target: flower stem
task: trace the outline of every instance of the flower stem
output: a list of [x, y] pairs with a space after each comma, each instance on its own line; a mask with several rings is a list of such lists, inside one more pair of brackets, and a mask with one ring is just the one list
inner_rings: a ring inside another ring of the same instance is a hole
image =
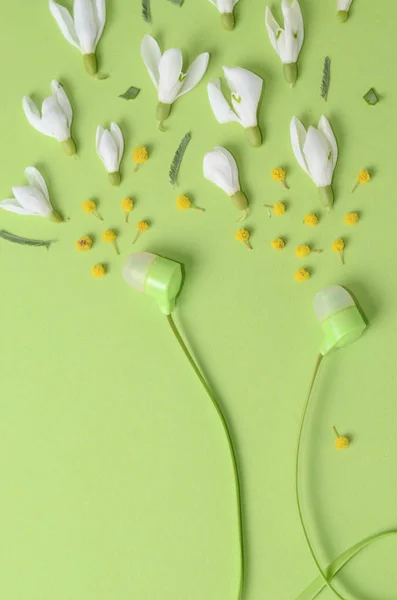
[[133, 171], [134, 173], [138, 171], [140, 165], [137, 163], [136, 163], [134, 168]]
[[344, 262], [344, 258], [343, 251], [339, 253], [339, 254], [341, 261], [342, 265], [346, 264]]
[[128, 223], [129, 212], [126, 212], [125, 210], [125, 222]]
[[93, 212], [93, 215], [98, 219], [102, 221], [104, 220], [97, 212]]
[[245, 240], [244, 243], [249, 250], [253, 250], [253, 249], [250, 243], [248, 242], [250, 241]]
[[337, 438], [338, 436], [339, 438], [339, 434], [335, 426], [333, 426], [333, 430]]
[[202, 212], [204, 212], [207, 210], [205, 209], [200, 207], [192, 206], [191, 208], [194, 210]]
[[112, 244], [114, 248], [117, 255], [119, 255], [119, 251], [116, 241], [113, 241]]
[[359, 181], [357, 180], [351, 192], [352, 193], [357, 189], [359, 185]]
[[181, 348], [217, 412], [219, 418], [226, 437], [232, 463], [234, 478], [236, 497], [237, 516], [238, 526], [239, 549], [240, 559], [240, 568], [239, 587], [237, 599], [241, 600], [243, 592], [245, 571], [244, 568], [244, 548], [243, 519], [241, 493], [241, 488], [238, 470], [236, 454], [230, 432], [225, 417], [219, 404], [187, 347], [180, 334], [171, 314], [166, 317], [173, 333]]
[[290, 189], [288, 185], [286, 184], [285, 180], [281, 180], [282, 186], [283, 184], [284, 189], [288, 190]]
[[309, 403], [314, 385], [323, 359], [323, 355], [319, 354], [317, 359], [307, 397], [304, 406], [299, 428], [298, 439], [296, 454], [295, 477], [295, 493], [299, 519], [307, 544], [308, 548], [320, 575], [325, 584], [340, 600], [346, 600], [331, 584], [329, 576], [326, 575], [322, 569], [312, 546], [303, 517], [299, 489], [299, 476], [300, 454], [302, 435]]
[[135, 236], [132, 242], [132, 244], [135, 244], [139, 236], [139, 233], [141, 232], [137, 231]]

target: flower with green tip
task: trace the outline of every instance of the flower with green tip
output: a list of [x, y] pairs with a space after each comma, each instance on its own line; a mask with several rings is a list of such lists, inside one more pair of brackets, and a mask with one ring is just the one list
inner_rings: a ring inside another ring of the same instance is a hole
[[228, 31], [234, 30], [235, 21], [234, 14], [234, 8], [238, 1], [239, 0], [209, 0], [218, 10], [221, 16], [221, 22], [224, 28]]
[[64, 222], [63, 218], [58, 212], [54, 210], [51, 203], [47, 186], [43, 177], [39, 171], [34, 167], [29, 167], [25, 169], [25, 176], [29, 184], [28, 186], [14, 186], [12, 189], [14, 196], [13, 198], [4, 200], [0, 203], [0, 208], [7, 211], [28, 216], [36, 216], [48, 218], [54, 222]]
[[338, 149], [336, 140], [330, 124], [325, 116], [321, 116], [317, 128], [310, 126], [307, 131], [304, 126], [298, 118], [293, 116], [290, 126], [290, 134], [292, 147], [296, 158], [300, 166], [309, 176], [318, 188], [322, 202], [329, 210], [333, 204], [333, 194], [332, 185], [333, 174], [338, 156]]
[[141, 45], [141, 54], [143, 61], [154, 84], [158, 91], [158, 102], [156, 110], [156, 117], [161, 130], [163, 122], [169, 117], [172, 105], [176, 99], [190, 91], [197, 86], [203, 77], [207, 69], [210, 55], [206, 52], [199, 55], [188, 68], [186, 73], [182, 73], [183, 61], [181, 49], [174, 48], [168, 49], [162, 54], [159, 46], [156, 40], [150, 35], [145, 35]]
[[62, 86], [54, 79], [51, 83], [52, 95], [44, 99], [42, 106], [41, 113], [32, 98], [28, 96], [23, 97], [22, 105], [26, 117], [29, 122], [36, 130], [45, 135], [57, 139], [60, 143], [64, 151], [67, 155], [72, 156], [76, 154], [76, 147], [71, 135], [71, 129], [73, 114], [71, 105], [67, 95]]
[[259, 147], [262, 141], [262, 137], [257, 118], [258, 108], [262, 92], [263, 82], [262, 78], [250, 71], [246, 69], [238, 67], [233, 68], [223, 67], [224, 74], [231, 92], [231, 106], [221, 90], [220, 78], [207, 85], [208, 95], [211, 107], [218, 122], [222, 124], [235, 121], [239, 123], [245, 130], [247, 138], [250, 144], [255, 147]]
[[98, 126], [96, 134], [96, 150], [106, 169], [111, 185], [117, 186], [121, 183], [120, 165], [124, 150], [124, 141], [122, 133], [119, 126], [112, 121], [109, 130], [102, 127]]
[[93, 76], [97, 76], [97, 67], [96, 48], [102, 35], [106, 20], [106, 4], [105, 0], [74, 0], [73, 18], [67, 8], [51, 0], [49, 3], [50, 10], [66, 40], [78, 49], [83, 55], [84, 66], [89, 75]]
[[350, 6], [351, 6], [352, 0], [338, 0], [338, 10], [337, 14], [338, 18], [341, 23], [345, 22], [348, 18]]
[[282, 0], [281, 7], [284, 18], [284, 30], [278, 23], [274, 17], [271, 10], [267, 5], [265, 19], [267, 28], [271, 44], [280, 58], [283, 65], [284, 77], [291, 87], [295, 85], [298, 75], [297, 63], [304, 39], [304, 24], [299, 2], [295, 0], [291, 4], [289, 0]]
[[238, 210], [243, 211], [243, 216], [238, 220], [241, 221], [246, 218], [248, 211], [248, 201], [245, 195], [240, 188], [238, 167], [234, 158], [228, 150], [222, 147], [215, 147], [214, 150], [205, 154], [203, 162], [203, 173], [205, 178], [213, 183], [222, 190], [232, 199]]

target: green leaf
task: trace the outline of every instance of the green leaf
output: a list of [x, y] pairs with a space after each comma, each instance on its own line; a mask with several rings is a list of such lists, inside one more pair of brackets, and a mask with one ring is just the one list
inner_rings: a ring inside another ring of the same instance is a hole
[[363, 96], [363, 99], [370, 105], [374, 105], [378, 103], [379, 99], [379, 98], [374, 89], [375, 88], [370, 88], [367, 93]]
[[187, 147], [191, 139], [191, 134], [192, 133], [188, 132], [181, 141], [175, 154], [169, 170], [169, 179], [171, 184], [174, 185], [176, 184], [178, 173]]
[[0, 229], [0, 238], [16, 244], [25, 245], [35, 247], [44, 247], [48, 248], [55, 243], [55, 240], [38, 240], [21, 237], [10, 233]]
[[183, 4], [184, 0], [167, 0], [170, 2], [179, 7], [181, 7]]
[[132, 86], [128, 88], [126, 92], [118, 96], [120, 97], [118, 98], [122, 98], [126, 100], [135, 99], [139, 94], [141, 90], [139, 88]]
[[325, 101], [327, 101], [330, 82], [330, 73], [331, 61], [329, 57], [327, 56], [324, 61], [323, 73], [321, 85], [321, 95]]
[[145, 22], [147, 23], [151, 23], [151, 15], [150, 0], [142, 0], [142, 16]]

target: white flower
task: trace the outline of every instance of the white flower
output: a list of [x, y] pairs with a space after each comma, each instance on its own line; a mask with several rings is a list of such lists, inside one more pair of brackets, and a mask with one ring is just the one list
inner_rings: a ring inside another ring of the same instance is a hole
[[98, 126], [96, 134], [96, 150], [106, 169], [109, 175], [109, 179], [112, 185], [119, 185], [121, 179], [119, 169], [124, 150], [124, 141], [122, 133], [119, 127], [116, 123], [112, 122], [109, 130], [102, 127]]
[[234, 6], [237, 4], [238, 0], [210, 0], [211, 3], [216, 6], [219, 11], [221, 15], [221, 20], [224, 27], [228, 30], [232, 30], [234, 27], [234, 16], [233, 12], [234, 10]]
[[352, 0], [338, 0], [338, 16], [341, 22], [345, 22], [346, 21], [348, 17], [348, 13], [352, 2]]
[[12, 189], [14, 196], [13, 198], [4, 200], [0, 203], [0, 208], [10, 212], [24, 215], [46, 217], [50, 217], [55, 221], [63, 221], [62, 217], [53, 210], [50, 200], [47, 186], [44, 179], [38, 170], [33, 167], [28, 167], [25, 171], [25, 176], [29, 183], [29, 186], [14, 186]]
[[23, 96], [22, 106], [29, 123], [38, 131], [43, 134], [56, 139], [61, 143], [65, 151], [70, 155], [75, 155], [76, 149], [73, 141], [71, 138], [71, 127], [73, 115], [71, 104], [62, 86], [54, 79], [51, 83], [52, 95], [44, 100], [42, 104], [41, 115], [39, 110], [34, 101], [28, 96]]
[[220, 124], [236, 121], [246, 129], [248, 138], [251, 144], [258, 147], [261, 143], [261, 134], [258, 126], [257, 115], [258, 107], [262, 91], [263, 81], [259, 76], [246, 69], [238, 67], [233, 68], [223, 67], [224, 74], [231, 92], [231, 100], [233, 111], [221, 90], [220, 78], [207, 85], [209, 99], [212, 109], [217, 120]]
[[175, 100], [193, 89], [199, 83], [206, 72], [209, 60], [209, 53], [202, 53], [195, 59], [185, 74], [182, 71], [182, 66], [183, 60], [181, 50], [174, 48], [165, 51], [163, 56], [156, 40], [151, 36], [145, 35], [141, 45], [141, 56], [152, 80], [158, 91], [158, 96], [157, 119], [161, 122], [168, 118], [172, 104]]
[[292, 4], [287, 0], [282, 0], [281, 8], [284, 16], [284, 30], [275, 19], [270, 8], [267, 5], [265, 19], [268, 32], [271, 43], [279, 56], [284, 66], [284, 72], [287, 82], [293, 85], [297, 78], [297, 68], [296, 64], [304, 41], [304, 28], [302, 14], [298, 0], [293, 0]]
[[320, 188], [323, 200], [326, 206], [330, 207], [333, 202], [333, 198], [331, 185], [334, 171], [338, 156], [338, 149], [336, 140], [330, 124], [325, 116], [321, 116], [317, 128], [310, 126], [307, 131], [298, 118], [294, 116], [291, 121], [290, 128], [291, 143], [296, 158], [300, 166], [311, 178], [317, 187]]
[[50, 0], [49, 4], [50, 10], [66, 40], [81, 51], [84, 56], [84, 61], [86, 68], [90, 75], [95, 75], [97, 69], [95, 53], [97, 45], [101, 37], [106, 21], [106, 4], [105, 0], [74, 0], [73, 14], [73, 18], [68, 10], [64, 7]]
[[231, 153], [226, 149], [222, 147], [215, 147], [214, 150], [205, 154], [203, 162], [203, 173], [205, 178], [213, 183], [225, 192], [228, 196], [232, 198], [238, 209], [245, 212], [241, 220], [245, 218], [247, 211], [248, 202], [246, 197], [241, 190], [239, 180], [239, 174], [237, 165], [235, 160]]

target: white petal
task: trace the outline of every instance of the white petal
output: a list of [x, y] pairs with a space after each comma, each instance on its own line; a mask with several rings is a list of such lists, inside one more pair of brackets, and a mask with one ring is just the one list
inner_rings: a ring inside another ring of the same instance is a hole
[[143, 61], [156, 88], [158, 88], [160, 76], [159, 73], [159, 65], [161, 57], [161, 51], [157, 42], [153, 37], [149, 35], [145, 35], [141, 44], [141, 54]]
[[308, 130], [305, 142], [303, 149], [303, 153], [313, 182], [319, 187], [331, 185], [334, 166], [333, 164], [331, 147], [326, 137], [319, 131], [315, 128], [311, 126]]
[[68, 10], [64, 7], [56, 3], [52, 0], [50, 0], [49, 4], [50, 10], [66, 40], [80, 50], [79, 42], [76, 33], [74, 25], [73, 20]]
[[103, 135], [104, 131], [104, 129], [103, 127], [99, 125], [97, 128], [96, 133], [96, 149], [99, 154], [99, 152], [101, 139]]
[[43, 101], [42, 108], [42, 120], [46, 127], [49, 135], [61, 142], [65, 141], [70, 138], [70, 128], [68, 124], [68, 120], [65, 114], [59, 105], [56, 97], [50, 96]]
[[36, 105], [30, 97], [24, 96], [22, 103], [23, 109], [26, 117], [29, 122], [36, 130], [45, 135], [51, 135], [48, 131], [48, 129], [43, 121], [42, 121], [40, 113]]
[[112, 173], [117, 172], [119, 168], [118, 153], [118, 148], [112, 136], [108, 130], [104, 130], [100, 140], [99, 146], [98, 153], [108, 173]]
[[215, 0], [209, 0], [213, 5], [217, 7], [217, 1]]
[[278, 43], [278, 39], [277, 37], [280, 31], [282, 31], [281, 27], [275, 19], [271, 10], [267, 5], [265, 15], [265, 20], [269, 36], [270, 41], [277, 54], [279, 54]]
[[310, 176], [310, 173], [303, 154], [303, 148], [305, 141], [307, 133], [305, 128], [301, 122], [298, 118], [294, 116], [291, 121], [290, 128], [290, 135], [292, 147], [297, 161], [302, 169]]
[[186, 77], [183, 82], [182, 86], [177, 96], [177, 98], [185, 94], [193, 89], [200, 82], [204, 75], [207, 69], [210, 56], [209, 53], [202, 53], [195, 59], [189, 68], [187, 72]]
[[218, 79], [213, 82], [208, 84], [207, 88], [208, 92], [208, 95], [211, 107], [218, 122], [222, 124], [235, 121], [240, 123], [240, 119], [238, 117], [230, 107], [221, 90], [220, 79]]
[[22, 186], [16, 186], [11, 189], [17, 201], [26, 212], [32, 215], [47, 217], [51, 214], [52, 210], [51, 206], [41, 192], [37, 188], [29, 186], [24, 187]]
[[159, 69], [160, 77], [158, 91], [158, 97], [159, 101], [168, 104], [172, 104], [176, 98], [182, 85], [180, 78], [182, 70], [182, 63], [183, 63], [181, 51], [180, 49], [172, 48], [164, 52], [160, 60]]
[[352, 1], [353, 0], [338, 0], [338, 11], [349, 11]]
[[95, 42], [96, 46], [97, 45], [102, 35], [103, 31], [106, 21], [106, 0], [93, 0], [95, 16], [96, 16], [97, 30], [97, 34]]
[[333, 167], [335, 167], [337, 161], [338, 155], [338, 148], [336, 139], [330, 124], [326, 117], [323, 115], [320, 119], [318, 124], [318, 128], [323, 134], [327, 139], [331, 147], [332, 151], [332, 155]]
[[73, 114], [71, 105], [68, 97], [62, 86], [55, 79], [51, 83], [51, 88], [53, 93], [57, 100], [59, 105], [63, 111], [67, 119], [68, 126], [70, 127], [72, 123]]
[[204, 177], [222, 189], [227, 195], [231, 196], [235, 193], [240, 190], [237, 166], [233, 156], [225, 149], [220, 147], [215, 147], [213, 151], [208, 153], [204, 156], [203, 169]]
[[118, 160], [119, 166], [122, 159], [124, 151], [124, 141], [122, 133], [120, 128], [116, 123], [112, 122], [110, 126], [110, 132], [115, 142], [118, 149]]
[[1, 208], [9, 212], [25, 215], [31, 215], [31, 213], [21, 206], [18, 201], [14, 198], [10, 199], [6, 199], [0, 202], [0, 208]]
[[232, 13], [233, 11], [234, 4], [233, 0], [217, 0], [217, 6], [220, 13]]
[[25, 169], [25, 176], [28, 181], [30, 186], [37, 188], [44, 196], [48, 202], [50, 202], [48, 189], [45, 181], [43, 177], [40, 172], [36, 168], [31, 166]]
[[284, 17], [284, 28], [286, 33], [287, 47], [290, 53], [289, 57], [291, 62], [296, 62], [303, 44], [304, 36], [304, 31], [303, 18], [298, 0], [293, 0], [291, 5], [289, 0], [282, 0], [282, 9]]
[[240, 67], [232, 68], [222, 67], [229, 86], [232, 92], [232, 104], [235, 111], [238, 115], [244, 128], [253, 127], [257, 126], [257, 112], [263, 85], [263, 81], [260, 77], [248, 70]]
[[83, 54], [90, 54], [95, 52], [98, 29], [92, 3], [92, 0], [75, 0], [73, 12], [75, 29], [77, 37], [79, 41], [80, 47]]

